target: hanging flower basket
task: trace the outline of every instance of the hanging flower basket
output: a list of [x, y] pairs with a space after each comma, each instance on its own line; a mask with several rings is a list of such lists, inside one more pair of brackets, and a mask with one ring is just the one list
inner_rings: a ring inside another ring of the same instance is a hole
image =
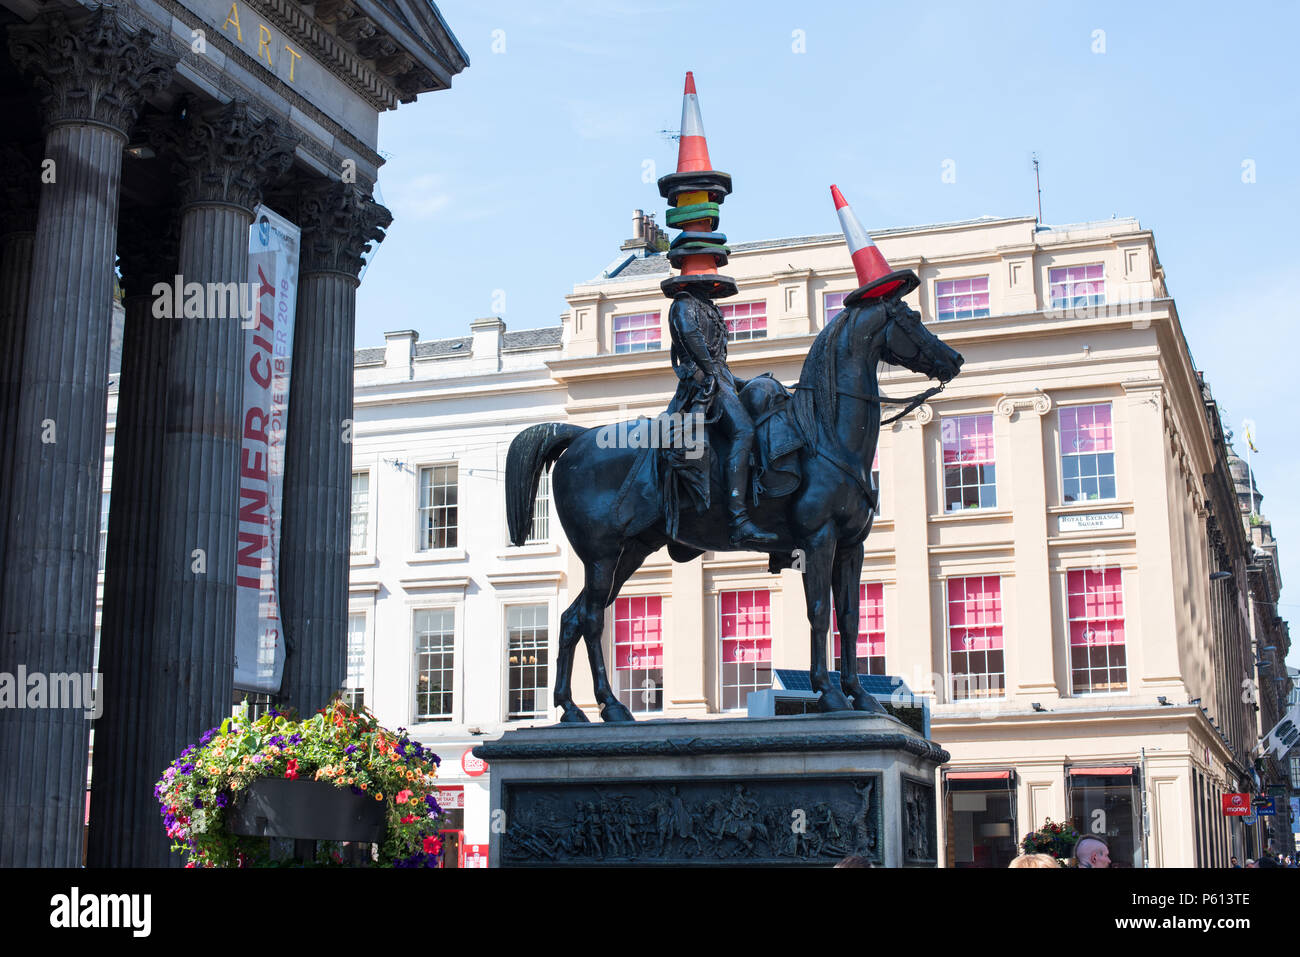
[[1056, 823], [1047, 818], [1043, 826], [1025, 836], [1021, 843], [1021, 849], [1023, 854], [1047, 854], [1067, 865], [1072, 864], [1074, 849], [1081, 836], [1072, 820]]
[[155, 788], [166, 833], [173, 839], [172, 850], [186, 854], [188, 867], [239, 867], [272, 864], [268, 837], [328, 842], [317, 863], [342, 863], [342, 856], [332, 843], [377, 844], [379, 866], [432, 867], [438, 864], [442, 848], [437, 829], [443, 812], [436, 799], [436, 769], [441, 759], [398, 729], [396, 734], [382, 727], [368, 711], [355, 712], [339, 699], [307, 720], [297, 721], [275, 711], [249, 722], [246, 709], [207, 732], [166, 769]]
[[254, 781], [240, 793], [238, 801], [229, 809], [227, 825], [231, 833], [244, 836], [304, 839], [335, 842], [382, 843], [386, 823], [385, 808], [362, 793], [354, 795], [349, 788], [338, 788], [324, 781], [281, 778], [262, 778]]

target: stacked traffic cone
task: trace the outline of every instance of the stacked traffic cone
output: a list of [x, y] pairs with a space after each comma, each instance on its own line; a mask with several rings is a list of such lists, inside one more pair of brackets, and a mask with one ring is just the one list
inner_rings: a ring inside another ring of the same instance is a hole
[[720, 205], [731, 191], [731, 175], [712, 169], [700, 112], [693, 74], [686, 74], [677, 171], [660, 178], [658, 183], [661, 194], [668, 202], [667, 225], [683, 231], [671, 244], [668, 256], [671, 265], [682, 273], [663, 281], [660, 289], [670, 298], [690, 288], [711, 300], [736, 294], [737, 288], [733, 279], [718, 274], [717, 269], [727, 263], [729, 254], [725, 235], [717, 231]]
[[837, 186], [831, 185], [831, 192], [842, 230], [845, 236], [860, 286], [843, 301], [846, 306], [852, 306], [871, 299], [900, 298], [917, 288], [921, 281], [911, 269], [893, 271], [879, 250], [861, 225]]

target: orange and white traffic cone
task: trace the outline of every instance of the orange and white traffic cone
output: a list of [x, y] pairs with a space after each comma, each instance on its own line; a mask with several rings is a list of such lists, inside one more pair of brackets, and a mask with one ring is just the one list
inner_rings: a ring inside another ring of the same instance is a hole
[[692, 71], [686, 73], [679, 143], [678, 172], [699, 172], [712, 170], [695, 84]]
[[669, 226], [683, 231], [671, 244], [668, 256], [671, 265], [681, 270], [681, 274], [664, 281], [660, 287], [670, 298], [690, 287], [712, 299], [736, 293], [734, 280], [717, 274], [716, 270], [728, 261], [729, 252], [724, 234], [716, 231], [719, 221], [719, 207], [731, 190], [731, 175], [712, 169], [693, 73], [688, 72], [685, 79], [677, 171], [660, 178], [658, 183], [661, 194], [671, 205], [665, 220]]
[[838, 187], [832, 184], [830, 189], [840, 223], [860, 285], [845, 301], [846, 306], [869, 299], [900, 298], [919, 286], [919, 279], [911, 269], [893, 271], [870, 237], [863, 228]]

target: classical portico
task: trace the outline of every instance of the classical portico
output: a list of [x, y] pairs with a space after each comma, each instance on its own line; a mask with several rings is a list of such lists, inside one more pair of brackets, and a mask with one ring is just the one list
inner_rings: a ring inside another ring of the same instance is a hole
[[[280, 699], [306, 713], [321, 707], [342, 683], [345, 657], [354, 301], [364, 256], [392, 219], [375, 198], [378, 112], [448, 86], [468, 60], [429, 0], [327, 0], [301, 6], [289, 0], [128, 0], [112, 5], [0, 0], [0, 101], [8, 118], [0, 152], [8, 176], [0, 195], [0, 596], [0, 673], [86, 674], [94, 671], [95, 605], [111, 315], [117, 271], [126, 310], [98, 663], [102, 714], [95, 723], [93, 791], [86, 861], [93, 866], [170, 864], [151, 789], [158, 772], [185, 747], [230, 712], [233, 684], [244, 334], [238, 317], [156, 318], [154, 285], [176, 276], [205, 285], [248, 282], [249, 226], [262, 202], [302, 229], [284, 481], [279, 604], [287, 652]], [[0, 708], [0, 866], [81, 864], [90, 724], [80, 707]]]

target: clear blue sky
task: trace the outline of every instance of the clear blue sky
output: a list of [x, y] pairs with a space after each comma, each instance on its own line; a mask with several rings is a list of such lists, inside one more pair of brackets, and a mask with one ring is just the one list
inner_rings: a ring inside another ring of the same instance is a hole
[[[674, 168], [675, 144], [659, 132], [678, 128], [684, 71], [695, 70], [712, 159], [736, 180], [720, 227], [735, 242], [836, 230], [826, 184], [837, 181], [868, 228], [1034, 213], [1033, 150], [1042, 161], [1044, 220], [1050, 224], [1133, 215], [1151, 229], [1192, 350], [1234, 430], [1248, 416], [1258, 423], [1257, 481], [1280, 544], [1284, 580], [1300, 581], [1300, 502], [1285, 491], [1300, 473], [1294, 362], [1300, 270], [1295, 225], [1300, 199], [1299, 9], [1295, 4], [975, 3], [912, 4], [744, 3], [441, 0], [438, 6], [472, 61], [450, 89], [382, 116], [379, 143], [389, 156], [379, 186], [396, 219], [365, 277], [359, 296], [357, 345], [381, 345], [384, 330], [415, 328], [423, 339], [467, 334], [471, 319], [500, 312], [512, 330], [557, 324], [573, 283], [599, 274], [630, 233], [633, 208], [664, 213], [653, 178]], [[1283, 594], [1282, 615], [1300, 623], [1300, 599]], [[955, 162], [956, 182], [941, 181], [944, 160]], [[1242, 183], [1244, 160], [1254, 160], [1255, 183]], [[801, 31], [806, 52], [794, 53], [795, 31]], [[657, 167], [643, 182], [645, 160]]]

